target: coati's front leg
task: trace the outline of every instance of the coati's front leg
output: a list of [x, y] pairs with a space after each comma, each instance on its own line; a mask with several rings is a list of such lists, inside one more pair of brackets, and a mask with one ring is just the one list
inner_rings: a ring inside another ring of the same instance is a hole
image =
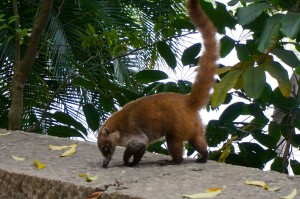
[[[127, 166], [133, 166], [137, 165], [140, 161], [146, 150], [146, 144], [145, 144], [141, 142], [137, 142], [134, 141], [130, 142], [125, 150], [123, 158], [124, 164]], [[133, 156], [133, 160], [134, 161], [130, 162], [129, 161], [132, 155]]]

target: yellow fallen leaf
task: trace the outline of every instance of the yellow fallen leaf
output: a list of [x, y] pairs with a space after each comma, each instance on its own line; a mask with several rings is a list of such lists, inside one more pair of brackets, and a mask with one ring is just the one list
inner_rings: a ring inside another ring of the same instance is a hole
[[92, 177], [88, 176], [90, 175], [85, 173], [81, 173], [80, 172], [79, 177], [83, 178], [84, 177], [85, 178], [87, 182], [89, 182], [93, 181], [97, 179], [97, 175], [96, 175]]
[[281, 189], [280, 187], [274, 187], [270, 188], [270, 186], [268, 190], [272, 192], [275, 192]]
[[33, 164], [38, 168], [36, 169], [42, 169], [46, 167], [46, 165], [42, 163], [37, 160], [34, 160]]
[[208, 192], [213, 192], [221, 190], [221, 188], [215, 187], [213, 188], [211, 188], [206, 191]]
[[[183, 195], [184, 198], [194, 199], [201, 198], [211, 198], [215, 197], [221, 193], [222, 191], [222, 190], [218, 188], [207, 189], [207, 191], [203, 193], [192, 194], [190, 195]], [[211, 190], [214, 189], [216, 190], [214, 191]]]
[[264, 190], [268, 190], [269, 188], [265, 182], [263, 181], [246, 181], [245, 184], [250, 185], [260, 186], [263, 187]]
[[79, 176], [79, 177], [83, 178], [81, 177], [88, 177], [88, 174], [84, 173], [80, 173]]
[[71, 148], [60, 155], [61, 157], [72, 156], [76, 151], [76, 149], [77, 145], [73, 146]]
[[6, 133], [1, 133], [0, 136], [4, 136], [8, 135], [12, 133], [13, 132], [9, 131]]
[[89, 182], [93, 181], [97, 179], [97, 175], [90, 177], [88, 176], [86, 179], [87, 182]]
[[76, 147], [77, 145], [78, 144], [66, 145], [59, 146], [51, 145], [50, 143], [49, 148], [52, 150], [62, 150], [67, 148]]
[[20, 157], [12, 155], [12, 158], [17, 161], [24, 161], [26, 159], [24, 157]]
[[282, 197], [279, 198], [281, 199], [294, 199], [297, 194], [297, 189], [294, 189], [289, 195]]

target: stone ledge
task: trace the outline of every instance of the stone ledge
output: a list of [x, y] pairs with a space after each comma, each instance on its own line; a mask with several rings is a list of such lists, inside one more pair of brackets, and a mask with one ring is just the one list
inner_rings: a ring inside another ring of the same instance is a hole
[[[97, 191], [103, 191], [102, 199], [112, 199], [116, 198], [125, 199], [137, 199], [141, 198], [148, 199], [157, 198], [172, 199], [181, 198], [185, 194], [191, 194], [201, 192], [213, 187], [219, 187], [223, 189], [222, 194], [217, 197], [218, 199], [253, 198], [257, 198], [272, 199], [287, 195], [295, 188], [300, 189], [300, 178], [296, 177], [290, 177], [286, 175], [273, 172], [264, 172], [256, 169], [218, 163], [213, 161], [209, 161], [205, 164], [197, 164], [193, 159], [185, 159], [182, 165], [168, 165], [162, 164], [167, 160], [171, 160], [169, 156], [146, 153], [139, 166], [131, 168], [123, 166], [122, 160], [123, 148], [118, 147], [114, 156], [107, 169], [101, 168], [102, 158], [100, 153], [95, 143], [83, 142], [77, 142], [73, 140], [36, 134], [31, 134], [17, 131], [5, 136], [0, 136], [0, 198], [50, 198], [85, 198]], [[72, 157], [58, 157], [63, 151], [51, 151], [48, 147], [49, 144], [58, 145], [69, 145], [74, 143], [78, 143], [77, 151]], [[280, 187], [281, 189], [276, 192], [265, 191], [258, 187], [245, 185], [245, 180], [257, 180], [266, 181], [270, 187]], [[81, 173], [88, 173], [99, 176], [97, 180], [91, 182], [87, 182], [82, 178], [77, 177]], [[46, 168], [38, 171], [33, 165], [33, 161], [36, 159], [46, 164]], [[13, 155], [27, 158], [23, 161], [15, 161], [11, 156]], [[6, 133], [6, 130], [0, 130], [0, 133]]]

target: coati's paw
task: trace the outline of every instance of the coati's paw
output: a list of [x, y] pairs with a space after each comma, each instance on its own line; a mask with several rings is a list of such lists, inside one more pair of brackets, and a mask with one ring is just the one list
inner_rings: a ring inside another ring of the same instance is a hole
[[199, 158], [201, 159], [197, 159], [196, 162], [199, 163], [206, 163], [207, 162], [207, 158]]
[[138, 165], [140, 163], [131, 162], [127, 162], [123, 164], [126, 166], [131, 167]]

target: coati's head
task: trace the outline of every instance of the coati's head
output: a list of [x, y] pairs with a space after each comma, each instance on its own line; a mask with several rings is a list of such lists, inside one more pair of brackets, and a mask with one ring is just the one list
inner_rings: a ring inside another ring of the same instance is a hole
[[103, 156], [103, 162], [102, 167], [107, 167], [114, 153], [115, 149], [120, 137], [120, 135], [118, 131], [116, 132], [110, 132], [110, 130], [106, 127], [101, 127], [99, 131], [97, 144]]

